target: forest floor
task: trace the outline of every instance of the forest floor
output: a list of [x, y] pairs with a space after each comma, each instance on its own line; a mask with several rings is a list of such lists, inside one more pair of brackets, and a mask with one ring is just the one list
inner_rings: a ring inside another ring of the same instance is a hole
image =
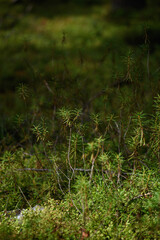
[[[49, 239], [123, 239], [128, 240], [133, 239], [158, 240], [160, 235], [159, 214], [160, 184], [159, 178], [160, 164], [160, 80], [160, 50], [159, 42], [160, 38], [160, 9], [148, 7], [140, 11], [123, 11], [113, 12], [109, 4], [89, 5], [69, 3], [63, 4], [44, 2], [40, 4], [23, 2], [15, 5], [8, 0], [1, 3], [0, 14], [0, 103], [0, 129], [0, 195], [0, 239], [22, 240]], [[21, 222], [6, 215], [11, 211], [24, 209], [28, 209], [23, 215]], [[34, 205], [40, 205], [44, 211], [31, 211]]]

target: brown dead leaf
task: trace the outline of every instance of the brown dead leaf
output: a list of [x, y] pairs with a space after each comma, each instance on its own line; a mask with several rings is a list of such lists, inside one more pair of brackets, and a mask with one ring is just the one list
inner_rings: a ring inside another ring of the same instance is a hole
[[86, 229], [82, 228], [81, 231], [82, 232], [81, 239], [82, 240], [89, 237], [90, 236], [89, 231], [86, 231]]

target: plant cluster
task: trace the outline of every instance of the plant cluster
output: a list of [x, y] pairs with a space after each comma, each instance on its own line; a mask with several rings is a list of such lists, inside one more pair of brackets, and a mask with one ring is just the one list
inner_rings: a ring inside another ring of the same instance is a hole
[[[109, 115], [105, 120], [98, 114], [91, 114], [88, 121], [84, 122], [82, 109], [73, 109], [62, 108], [57, 111], [57, 118], [61, 126], [59, 133], [59, 140], [55, 139], [54, 145], [51, 139], [50, 128], [50, 124], [43, 119], [36, 125], [34, 123], [29, 131], [33, 142], [32, 148], [25, 148], [20, 147], [11, 151], [6, 151], [1, 158], [1, 213], [0, 234], [2, 239], [10, 237], [10, 239], [76, 239], [80, 238], [101, 239], [157, 239], [160, 233], [159, 224], [159, 201], [160, 187], [158, 179], [158, 175], [160, 166], [159, 158], [160, 114], [160, 95], [155, 98], [154, 105], [154, 110], [152, 116], [147, 116], [142, 112], [133, 113], [124, 124], [119, 116]], [[26, 212], [21, 224], [12, 218], [8, 218], [4, 217], [6, 211], [19, 208], [26, 207], [36, 204], [37, 202], [45, 206], [45, 211], [40, 213], [31, 211]], [[16, 121], [21, 125], [23, 121]]]

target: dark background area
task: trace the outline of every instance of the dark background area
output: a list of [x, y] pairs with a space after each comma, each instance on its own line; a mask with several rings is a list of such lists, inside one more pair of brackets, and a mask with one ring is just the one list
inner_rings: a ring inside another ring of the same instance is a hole
[[[34, 106], [37, 106], [39, 117], [44, 110], [44, 114], [51, 114], [53, 108], [56, 109], [66, 106], [73, 107], [77, 106], [82, 108], [88, 114], [92, 111], [96, 113], [102, 112], [104, 115], [111, 112], [118, 114], [120, 106], [118, 88], [125, 99], [129, 97], [132, 104], [129, 111], [131, 113], [134, 109], [139, 111], [143, 110], [150, 113], [153, 100], [160, 88], [159, 73], [159, 69], [160, 49], [159, 45], [160, 39], [160, 24], [159, 22], [160, 10], [158, 1], [128, 1], [124, 0], [100, 1], [79, 0], [75, 1], [45, 1], [35, 0], [34, 1], [20, 0], [6, 1], [0, 0], [0, 52], [1, 50], [0, 61], [1, 68], [0, 75], [0, 98], [1, 104], [0, 108], [1, 114], [0, 120], [1, 124], [1, 140], [5, 137], [8, 132], [13, 133], [14, 119], [18, 113], [24, 115], [27, 110], [32, 115], [34, 111]], [[54, 94], [49, 94], [47, 88], [52, 90]], [[105, 97], [108, 99], [105, 103], [101, 100]]]

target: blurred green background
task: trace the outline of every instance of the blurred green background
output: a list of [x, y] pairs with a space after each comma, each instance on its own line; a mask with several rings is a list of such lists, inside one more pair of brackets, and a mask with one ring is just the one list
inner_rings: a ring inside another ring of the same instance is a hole
[[[0, 103], [0, 108], [1, 140], [6, 134], [10, 128], [11, 119], [17, 114], [22, 114], [32, 108], [31, 113], [35, 105], [40, 113], [43, 109], [48, 112], [63, 106], [80, 107], [94, 112], [117, 113], [120, 106], [119, 94], [116, 89], [121, 88], [121, 97], [126, 103], [131, 101], [130, 113], [135, 108], [138, 110], [150, 111], [153, 100], [160, 88], [159, 74], [160, 72], [160, 48], [159, 44], [160, 36], [160, 23], [159, 18], [160, 14], [159, 1], [152, 1], [98, 0], [52, 1], [28, 0], [0, 0]], [[25, 92], [26, 88], [26, 103], [21, 101], [18, 93], [20, 90]], [[101, 101], [104, 96], [104, 92], [108, 94], [105, 101]], [[54, 94], [48, 93], [49, 87]]]

